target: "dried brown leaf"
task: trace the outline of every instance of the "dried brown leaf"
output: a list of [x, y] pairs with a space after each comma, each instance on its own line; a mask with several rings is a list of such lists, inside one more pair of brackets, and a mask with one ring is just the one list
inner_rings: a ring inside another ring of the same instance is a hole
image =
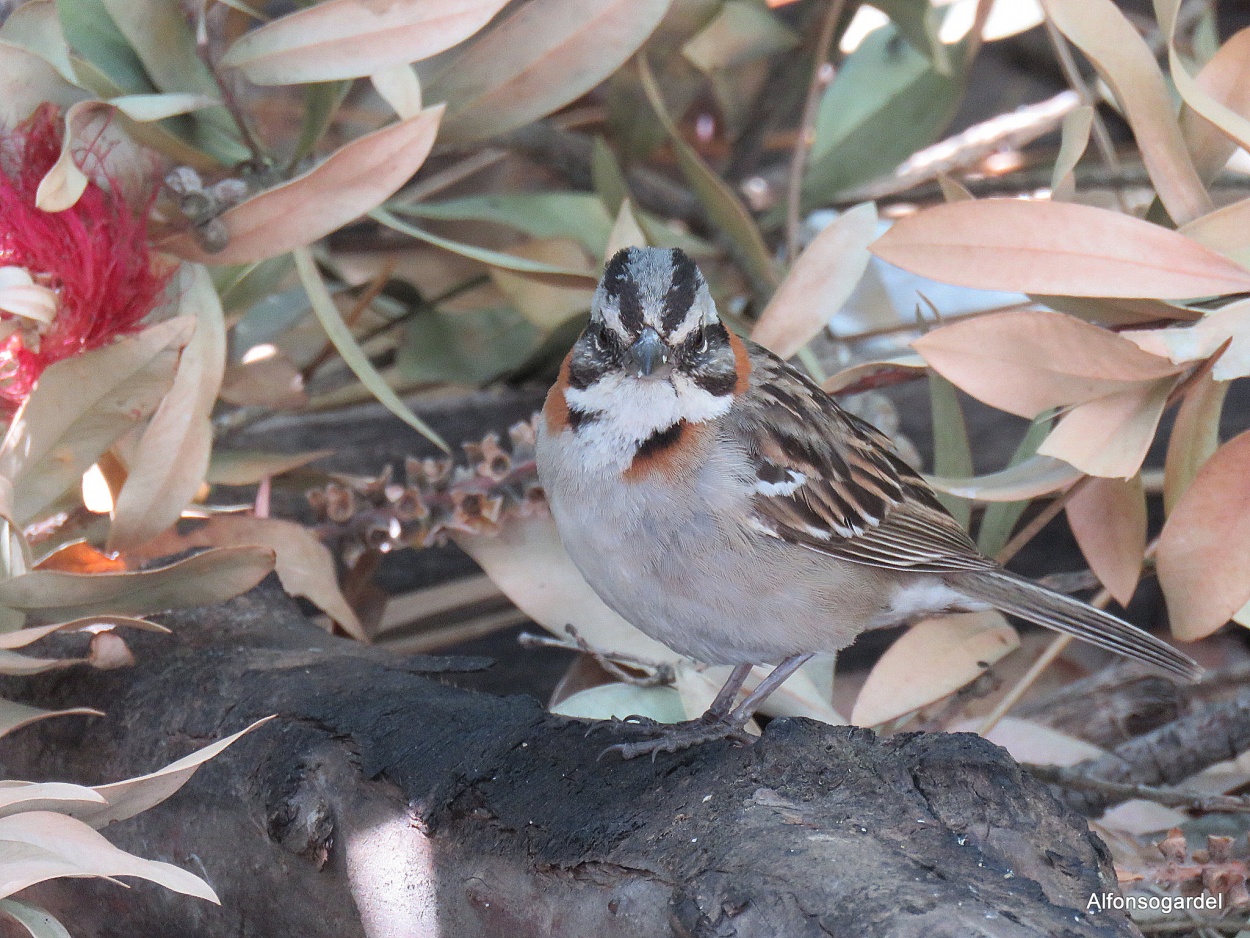
[[1030, 419], [1049, 408], [1068, 406], [1133, 389], [1140, 383], [1178, 374], [1182, 367], [1144, 351], [1121, 336], [1065, 315], [1044, 311], [1024, 311], [992, 314], [946, 325], [930, 332], [913, 342], [913, 347], [937, 371], [972, 396], [999, 408]]
[[1146, 546], [1147, 526], [1146, 502], [1140, 474], [1128, 480], [1093, 478], [1072, 496], [1066, 506], [1067, 519], [1080, 548], [1092, 571], [1121, 605], [1127, 605], [1136, 589], [1140, 575]]
[[1250, 270], [1171, 230], [1114, 211], [1070, 203], [1005, 199], [984, 199], [935, 206], [901, 219], [869, 248], [879, 257], [912, 272], [945, 282], [983, 289], [1072, 296], [1177, 299], [1250, 291]]
[[162, 242], [161, 247], [188, 260], [214, 265], [253, 263], [307, 245], [365, 214], [394, 194], [421, 167], [433, 144], [444, 108], [441, 104], [345, 144], [312, 170], [236, 205], [219, 216], [229, 234], [229, 242], [220, 252], [206, 252], [188, 232]]
[[1165, 595], [1174, 636], [1192, 642], [1217, 630], [1250, 600], [1250, 485], [1250, 430], [1226, 442], [1201, 466], [1188, 489], [1180, 497], [1164, 527], [1158, 547], [1158, 574]]

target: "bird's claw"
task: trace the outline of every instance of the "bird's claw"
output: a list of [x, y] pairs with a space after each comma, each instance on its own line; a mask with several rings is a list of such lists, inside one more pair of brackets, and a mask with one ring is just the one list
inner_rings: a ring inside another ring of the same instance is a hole
[[754, 740], [741, 725], [720, 720], [712, 721], [700, 719], [678, 724], [658, 724], [653, 721], [646, 728], [656, 734], [653, 738], [639, 741], [618, 743], [606, 748], [597, 758], [601, 760], [610, 753], [616, 753], [625, 761], [650, 753], [653, 762], [660, 752], [674, 753], [699, 744], [720, 739], [727, 739], [738, 745], [750, 745]]
[[627, 728], [637, 730], [650, 731], [659, 729], [666, 725], [659, 722], [649, 717], [637, 714], [632, 714], [622, 718], [613, 717], [609, 719], [596, 721], [588, 728], [585, 734], [586, 738], [604, 730], [619, 730]]

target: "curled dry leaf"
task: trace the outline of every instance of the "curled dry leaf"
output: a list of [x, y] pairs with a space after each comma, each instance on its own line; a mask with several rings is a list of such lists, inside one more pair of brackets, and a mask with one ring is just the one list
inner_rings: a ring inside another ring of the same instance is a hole
[[422, 92], [419, 79], [411, 64], [401, 63], [371, 74], [370, 80], [379, 96], [388, 103], [400, 118], [409, 118], [418, 114], [423, 108]]
[[859, 726], [877, 726], [946, 697], [978, 677], [990, 666], [1019, 645], [1019, 636], [999, 611], [990, 610], [925, 619], [913, 626], [889, 648], [872, 669], [856, 700], [851, 722]]
[[911, 344], [933, 368], [963, 390], [990, 405], [1030, 419], [1049, 408], [1071, 406], [1133, 389], [1138, 385], [1177, 374], [1182, 369], [1166, 359], [1143, 351], [1121, 336], [1065, 315], [1042, 310], [991, 314], [937, 328]]
[[1191, 483], [1200, 468], [1219, 446], [1219, 427], [1220, 417], [1229, 383], [1216, 381], [1209, 372], [1194, 382], [1185, 395], [1177, 414], [1169, 439], [1165, 463], [1164, 496], [1165, 511], [1169, 516], [1178, 500]]
[[0, 605], [29, 612], [45, 618], [79, 618], [97, 615], [136, 616], [158, 611], [216, 604], [247, 591], [274, 569], [273, 551], [257, 547], [229, 547], [209, 550], [161, 568], [136, 572], [86, 575], [47, 571], [34, 571], [0, 583]]
[[93, 708], [78, 707], [54, 711], [30, 706], [5, 699], [0, 699], [0, 737], [27, 725], [47, 718], [70, 715], [104, 716], [104, 713]]
[[22, 811], [60, 811], [77, 803], [82, 806], [107, 804], [104, 798], [90, 788], [74, 784], [53, 782], [38, 783], [19, 781], [10, 781], [0, 786], [0, 816], [7, 816]]
[[[1241, 30], [1228, 39], [1200, 71], [1195, 79], [1198, 86], [1213, 100], [1242, 116], [1250, 117], [1250, 27]], [[1221, 129], [1185, 105], [1179, 117], [1180, 127], [1192, 154], [1195, 166], [1202, 180], [1209, 182], [1223, 169], [1236, 146]]]
[[1137, 587], [1145, 552], [1147, 531], [1146, 499], [1139, 473], [1129, 480], [1093, 478], [1071, 497], [1066, 506], [1066, 515], [1073, 533], [1090, 568], [1120, 605], [1127, 605]]
[[32, 848], [32, 852], [23, 857], [19, 851], [5, 856], [0, 862], [0, 896], [6, 896], [47, 879], [60, 876], [134, 876], [152, 881], [180, 893], [218, 903], [217, 895], [204, 880], [171, 864], [146, 860], [120, 850], [83, 822], [59, 813], [31, 811], [0, 819], [0, 840]]
[[278, 85], [328, 81], [373, 75], [389, 67], [416, 62], [446, 50], [475, 34], [505, 5], [506, 0], [397, 0], [385, 4], [363, 0], [329, 0], [281, 17], [243, 35], [227, 51], [220, 64], [239, 69], [255, 85]]
[[285, 520], [233, 515], [216, 515], [186, 534], [173, 534], [161, 541], [159, 548], [162, 553], [175, 553], [193, 547], [236, 548], [263, 548], [274, 557], [274, 569], [285, 591], [292, 596], [307, 598], [326, 613], [357, 640], [368, 641], [362, 625], [339, 589], [333, 557], [312, 531], [302, 525]]
[[11, 632], [0, 634], [0, 650], [10, 650], [24, 647], [50, 634], [61, 631], [76, 631], [92, 628], [123, 626], [136, 628], [145, 631], [169, 633], [169, 629], [157, 623], [133, 617], [114, 615], [98, 615], [85, 617], [53, 624], [19, 629]]
[[1250, 199], [1243, 199], [1224, 206], [1194, 220], [1178, 229], [1180, 233], [1205, 246], [1220, 253], [1238, 263], [1243, 264], [1250, 260], [1250, 247], [1244, 234], [1250, 222]]
[[1208, 358], [1228, 342], [1228, 345], [1212, 367], [1211, 374], [1216, 381], [1226, 381], [1250, 375], [1250, 301], [1243, 300], [1211, 313], [1192, 325], [1154, 330], [1125, 331], [1124, 336], [1149, 353], [1168, 358], [1177, 364], [1193, 362]]
[[86, 187], [88, 180], [77, 164], [75, 154], [81, 146], [88, 128], [94, 125], [99, 133], [101, 113], [116, 110], [132, 120], [143, 123], [156, 121], [220, 104], [216, 99], [196, 94], [177, 93], [173, 94], [126, 95], [106, 101], [96, 100], [79, 101], [67, 109], [64, 119], [65, 127], [60, 156], [40, 181], [36, 196], [36, 206], [45, 211], [54, 212], [67, 210], [76, 203]]
[[181, 356], [172, 385], [143, 432], [129, 460], [129, 472], [116, 499], [106, 549], [115, 552], [141, 544], [175, 523], [204, 481], [214, 436], [210, 420], [222, 381], [226, 355], [226, 327], [221, 304], [205, 267], [195, 264], [183, 264], [178, 283], [179, 312], [194, 318], [197, 330]]
[[920, 275], [944, 282], [981, 289], [1089, 297], [1179, 299], [1250, 291], [1250, 270], [1173, 231], [1121, 213], [1079, 204], [1007, 199], [984, 199], [939, 205], [900, 219], [869, 249], [884, 260]]
[[152, 773], [118, 782], [96, 786], [91, 789], [104, 803], [93, 802], [62, 811], [97, 829], [101, 829], [115, 822], [129, 818], [163, 801], [183, 786], [195, 773], [202, 764], [219, 754], [241, 737], [273, 719], [269, 716], [258, 720], [239, 732], [204, 747]]
[[308, 397], [302, 374], [287, 354], [279, 349], [273, 354], [262, 359], [229, 366], [225, 369], [220, 394], [221, 400], [237, 406], [257, 406], [280, 410], [298, 408], [307, 403]]
[[1095, 64], [1103, 78], [1110, 86], [1133, 131], [1145, 165], [1162, 202], [1175, 222], [1182, 224], [1211, 210], [1211, 201], [1195, 169], [1175, 119], [1171, 96], [1154, 56], [1139, 32], [1111, 0], [1042, 0], [1054, 24]]
[[846, 368], [836, 373], [822, 383], [822, 387], [827, 393], [835, 395], [847, 389], [864, 384], [871, 385], [875, 379], [888, 379], [900, 373], [914, 372], [917, 377], [929, 367], [921, 357], [912, 353], [904, 353], [895, 358], [864, 362]]
[[1083, 474], [1067, 462], [1053, 457], [1034, 455], [1014, 465], [999, 471], [965, 479], [927, 476], [929, 484], [942, 492], [981, 502], [1006, 503], [1032, 499], [1064, 489], [1078, 480]]
[[244, 264], [273, 257], [313, 242], [377, 207], [406, 183], [426, 159], [437, 133], [444, 106], [438, 105], [345, 144], [312, 170], [255, 196], [227, 210], [219, 217], [229, 233], [229, 242], [220, 252], [210, 253], [199, 246], [192, 235], [186, 232], [165, 241], [160, 247], [186, 259], [209, 264]]
[[10, 898], [0, 900], [0, 911], [24, 927], [32, 938], [71, 938], [70, 934], [58, 920], [45, 910], [32, 904]]
[[0, 446], [0, 474], [14, 481], [13, 516], [19, 522], [28, 521], [72, 486], [78, 485], [84, 472], [120, 437], [152, 415], [172, 383], [178, 353], [191, 337], [194, 320], [179, 316], [117, 341], [113, 345], [56, 362], [43, 372], [34, 390], [16, 414]]
[[876, 235], [877, 215], [874, 203], [863, 203], [845, 212], [818, 234], [799, 256], [760, 317], [750, 337], [782, 358], [790, 358], [820, 332], [851, 295], [864, 273], [870, 257], [867, 247]]
[[59, 74], [54, 66], [37, 53], [6, 39], [0, 42], [0, 125], [11, 128], [22, 122], [42, 103], [50, 102], [67, 108], [82, 99], [86, 93], [72, 84]]
[[1250, 476], [1250, 430], [1225, 443], [1204, 463], [1171, 512], [1160, 538], [1157, 556], [1158, 576], [1165, 596], [1174, 636], [1185, 641], [1198, 640], [1217, 630], [1250, 600], [1250, 487], [1245, 483]]
[[34, 565], [34, 569], [57, 570], [74, 573], [89, 573], [120, 572], [128, 569], [124, 558], [107, 554], [99, 550], [84, 540], [79, 540], [62, 545], [46, 556], [38, 560]]
[[1126, 479], [1138, 472], [1154, 437], [1161, 415], [1176, 381], [1173, 376], [1152, 381], [1135, 383], [1120, 391], [1082, 404], [1064, 416], [1038, 448], [1038, 453], [1065, 460], [1087, 475]]
[[666, 13], [672, 0], [540, 0], [521, 6], [499, 24], [473, 41], [429, 86], [430, 98], [449, 102], [443, 135], [448, 142], [465, 143], [512, 130], [570, 103], [609, 77], [641, 46]]

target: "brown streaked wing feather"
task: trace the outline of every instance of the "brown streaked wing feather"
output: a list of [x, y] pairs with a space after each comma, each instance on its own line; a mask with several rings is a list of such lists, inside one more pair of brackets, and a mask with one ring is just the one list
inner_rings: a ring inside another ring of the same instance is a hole
[[962, 528], [942, 507], [924, 481], [890, 451], [888, 440], [878, 430], [841, 409], [828, 395], [794, 369], [765, 350], [751, 346], [751, 390], [732, 411], [729, 422], [737, 439], [744, 444], [762, 481], [773, 482], [775, 491], [755, 495], [755, 521], [770, 535], [837, 558], [868, 565], [935, 573], [993, 569], [998, 565], [981, 555]]

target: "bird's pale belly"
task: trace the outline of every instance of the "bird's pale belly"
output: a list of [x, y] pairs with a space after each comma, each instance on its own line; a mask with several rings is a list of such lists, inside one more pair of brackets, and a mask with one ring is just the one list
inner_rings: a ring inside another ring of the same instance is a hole
[[610, 607], [647, 634], [684, 655], [712, 664], [773, 663], [795, 653], [835, 651], [850, 643], [867, 622], [879, 615], [886, 590], [881, 589], [879, 570], [830, 562], [819, 554], [794, 550], [748, 528], [736, 513], [718, 510], [692, 492], [677, 499], [645, 481], [613, 484], [606, 493], [597, 486], [580, 487], [560, 486], [567, 494], [553, 502], [552, 509], [566, 547], [586, 580]]

